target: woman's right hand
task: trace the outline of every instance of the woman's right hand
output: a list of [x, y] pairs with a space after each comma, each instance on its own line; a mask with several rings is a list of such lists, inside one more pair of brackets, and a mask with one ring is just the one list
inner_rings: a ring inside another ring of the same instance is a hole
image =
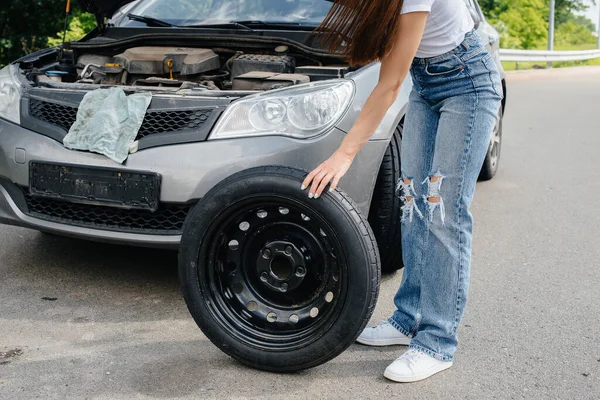
[[328, 159], [312, 171], [303, 182], [302, 186], [302, 190], [304, 190], [310, 186], [309, 193], [309, 198], [319, 198], [322, 194], [329, 183], [330, 185], [330, 192], [336, 189], [341, 179], [348, 171], [352, 164], [355, 157], [354, 155], [347, 154], [338, 149], [329, 159]]

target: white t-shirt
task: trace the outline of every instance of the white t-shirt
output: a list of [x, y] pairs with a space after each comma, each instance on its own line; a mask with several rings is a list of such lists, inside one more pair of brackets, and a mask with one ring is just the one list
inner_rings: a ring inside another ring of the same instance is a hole
[[414, 12], [429, 12], [422, 40], [416, 55], [419, 58], [425, 58], [434, 57], [449, 52], [461, 44], [465, 37], [466, 33], [470, 32], [474, 27], [474, 23], [466, 5], [464, 0], [404, 0], [402, 14]]

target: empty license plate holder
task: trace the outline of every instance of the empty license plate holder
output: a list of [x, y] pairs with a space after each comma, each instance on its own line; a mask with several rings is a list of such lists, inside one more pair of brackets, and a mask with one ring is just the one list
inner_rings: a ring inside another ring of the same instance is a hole
[[158, 173], [129, 171], [97, 167], [86, 167], [48, 163], [30, 162], [30, 184], [29, 191], [32, 196], [72, 202], [77, 203], [106, 206], [129, 209], [156, 211], [159, 205], [161, 181], [161, 177]]

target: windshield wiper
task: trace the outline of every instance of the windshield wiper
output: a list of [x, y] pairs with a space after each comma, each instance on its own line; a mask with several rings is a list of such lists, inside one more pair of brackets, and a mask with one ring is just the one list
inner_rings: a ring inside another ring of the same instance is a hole
[[176, 25], [171, 24], [167, 22], [161, 20], [146, 16], [138, 15], [130, 13], [128, 13], [127, 16], [130, 20], [132, 20], [144, 23], [149, 26], [152, 27], [175, 27]]
[[297, 29], [297, 28], [310, 30], [314, 29], [308, 25], [304, 25], [300, 22], [278, 21], [268, 21], [268, 22], [257, 20], [241, 20], [239, 21], [232, 21], [234, 22], [249, 27], [268, 29], [287, 28], [292, 28]]
[[308, 30], [312, 31], [315, 27], [310, 25], [304, 24], [300, 22], [278, 21], [267, 21], [269, 22], [261, 21], [250, 20], [246, 21], [234, 21], [239, 24], [243, 24], [250, 27], [267, 29], [290, 28], [295, 29]]
[[255, 26], [281, 26], [286, 25], [284, 26], [292, 25], [290, 26], [301, 25], [297, 22], [289, 22], [271, 21], [267, 22], [258, 20], [239, 20], [235, 21], [231, 21], [248, 26], [254, 25]]
[[231, 22], [220, 23], [214, 24], [205, 24], [189, 25], [185, 25], [181, 27], [190, 28], [236, 28], [244, 30], [246, 30], [254, 32], [255, 30], [248, 26], [244, 24], [233, 21]]
[[280, 21], [267, 22], [255, 20], [240, 20], [214, 24], [185, 25], [186, 28], [236, 28], [254, 32], [257, 29], [267, 29], [290, 28], [313, 31], [314, 27], [313, 27], [296, 22], [278, 22]]

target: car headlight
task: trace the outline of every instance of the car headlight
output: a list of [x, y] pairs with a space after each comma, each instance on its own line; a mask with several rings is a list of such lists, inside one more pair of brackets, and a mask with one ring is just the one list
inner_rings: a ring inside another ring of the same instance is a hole
[[16, 65], [10, 65], [0, 70], [0, 117], [18, 124], [20, 123], [20, 106], [21, 90], [20, 85], [17, 80], [16, 75], [18, 68]]
[[354, 92], [354, 85], [352, 81], [346, 80], [319, 82], [289, 88], [281, 89], [250, 96], [232, 103], [225, 112], [211, 135], [209, 139], [221, 139], [253, 136], [276, 135], [286, 136], [303, 139], [317, 136], [333, 126], [342, 116], [350, 105]]

